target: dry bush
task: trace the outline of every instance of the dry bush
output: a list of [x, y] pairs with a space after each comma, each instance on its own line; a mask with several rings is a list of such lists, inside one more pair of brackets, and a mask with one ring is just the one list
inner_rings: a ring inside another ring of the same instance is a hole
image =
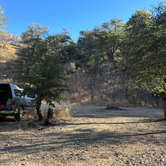
[[33, 128], [37, 128], [38, 124], [33, 120], [36, 118], [37, 118], [37, 113], [35, 109], [30, 109], [32, 110], [27, 110], [29, 111], [25, 113], [22, 119], [19, 124], [20, 128], [20, 129], [24, 130], [28, 130]]
[[[28, 110], [27, 114], [26, 112], [24, 116], [25, 118], [23, 119], [29, 120], [27, 119], [32, 119], [38, 117], [36, 109], [30, 109], [32, 110]], [[49, 106], [45, 104], [42, 104], [41, 107], [42, 117], [47, 117], [47, 113]]]
[[[53, 118], [56, 120], [61, 120], [61, 119], [63, 120], [71, 118], [71, 107], [63, 104], [64, 105], [56, 105], [55, 109], [54, 107], [53, 110]], [[47, 113], [49, 106], [46, 104], [42, 104], [41, 108], [42, 114], [43, 117], [47, 117]]]
[[56, 106], [54, 114], [54, 118], [57, 120], [63, 120], [70, 119], [72, 116], [71, 111], [71, 107], [61, 106]]
[[[41, 108], [42, 116], [43, 117], [41, 122], [39, 123], [46, 125], [47, 120], [48, 122], [52, 124], [56, 123], [60, 123], [61, 121], [68, 120], [71, 118], [71, 107], [62, 105], [61, 106], [59, 105], [55, 107], [57, 108], [53, 108], [53, 118], [51, 118], [50, 117], [49, 122], [47, 118], [47, 113], [49, 106], [46, 104], [42, 104]], [[32, 109], [27, 111], [23, 117], [23, 120], [21, 122], [21, 127], [23, 130], [38, 128], [39, 126], [38, 116], [37, 113], [36, 109]]]
[[29, 111], [25, 113], [24, 118], [26, 120], [31, 120], [35, 118], [37, 118], [37, 113], [35, 109], [30, 109], [32, 110], [27, 110]]

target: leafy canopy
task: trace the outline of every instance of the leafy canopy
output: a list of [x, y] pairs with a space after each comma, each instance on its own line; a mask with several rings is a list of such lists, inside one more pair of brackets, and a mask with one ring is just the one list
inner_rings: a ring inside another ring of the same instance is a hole
[[17, 68], [17, 74], [16, 78], [24, 87], [24, 93], [37, 94], [37, 98], [36, 100], [38, 105], [41, 105], [41, 101], [44, 100], [49, 104], [52, 104], [53, 100], [58, 102], [62, 99], [61, 94], [63, 92], [69, 88], [63, 84], [63, 80], [65, 79], [62, 74], [63, 70], [63, 66], [61, 62], [60, 55], [60, 51], [59, 51], [56, 46], [60, 43], [56, 41], [57, 37], [58, 36], [48, 36], [48, 28], [46, 27], [42, 27], [41, 25], [37, 24], [31, 24], [26, 32], [23, 33], [21, 37], [22, 37], [22, 42], [24, 46], [20, 51], [18, 54], [18, 59], [16, 60]]
[[147, 90], [161, 92], [165, 92], [166, 86], [166, 60], [165, 56], [166, 50], [165, 40], [166, 36], [166, 28], [165, 24], [166, 12], [164, 3], [160, 3], [158, 7], [153, 8], [153, 12], [151, 13], [145, 10], [137, 10], [136, 12], [130, 19], [127, 23], [125, 28], [126, 32], [126, 37], [124, 42], [122, 55], [124, 55], [120, 64], [122, 68], [126, 74], [126, 78], [134, 88], [146, 89]]
[[88, 30], [80, 31], [80, 36], [78, 40], [77, 47], [79, 51], [79, 59], [80, 59], [85, 62], [89, 69], [95, 73], [97, 73], [99, 69], [99, 63], [101, 63], [105, 61], [109, 61], [112, 62], [119, 58], [121, 50], [121, 44], [125, 35], [123, 28], [124, 24], [123, 25], [123, 20], [116, 18], [117, 19], [113, 19], [108, 22], [106, 22], [99, 26], [96, 26], [93, 30], [93, 31]]
[[108, 22], [103, 23], [101, 26], [99, 26], [95, 27], [93, 31], [95, 36], [98, 38], [98, 48], [102, 56], [106, 56], [109, 61], [114, 61], [117, 56], [119, 55], [120, 51], [120, 46], [122, 42], [122, 40], [125, 34], [124, 35], [123, 26], [124, 26], [123, 21], [122, 19], [116, 18], [117, 19], [112, 19]]
[[5, 11], [0, 5], [0, 30], [2, 30], [2, 29], [7, 27], [5, 23], [6, 21], [10, 19], [10, 18], [5, 16]]
[[5, 32], [5, 28], [7, 28], [7, 26], [5, 22], [11, 18], [5, 16], [5, 11], [0, 5], [0, 47], [5, 47], [6, 45], [6, 41], [4, 45], [4, 38], [8, 37], [10, 35], [6, 30]]

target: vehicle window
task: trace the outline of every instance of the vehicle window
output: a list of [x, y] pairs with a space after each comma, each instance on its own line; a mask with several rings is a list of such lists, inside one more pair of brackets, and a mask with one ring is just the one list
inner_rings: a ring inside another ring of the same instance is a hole
[[19, 93], [21, 96], [21, 91], [17, 89], [14, 89], [14, 91], [15, 95]]
[[34, 98], [35, 98], [35, 95], [33, 94], [28, 94], [27, 97]]

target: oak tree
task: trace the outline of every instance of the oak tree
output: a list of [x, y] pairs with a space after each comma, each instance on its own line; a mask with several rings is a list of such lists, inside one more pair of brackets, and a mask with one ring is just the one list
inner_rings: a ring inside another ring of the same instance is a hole
[[166, 33], [165, 35], [166, 28], [165, 24], [166, 12], [166, 7], [164, 3], [160, 3], [157, 7], [153, 7], [153, 11], [152, 13], [148, 11], [144, 10], [137, 10], [126, 24], [126, 37], [124, 42], [122, 56], [122, 60], [120, 64], [122, 68], [125, 72], [125, 76], [128, 81], [132, 87], [136, 88], [145, 89], [149, 91], [157, 93], [161, 93], [163, 104], [163, 109], [166, 120], [166, 104], [164, 94], [166, 91], [166, 60], [165, 56], [166, 48], [165, 41]]

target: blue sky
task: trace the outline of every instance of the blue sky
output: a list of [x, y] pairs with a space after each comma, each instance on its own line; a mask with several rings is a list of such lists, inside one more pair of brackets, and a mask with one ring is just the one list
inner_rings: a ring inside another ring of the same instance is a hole
[[5, 15], [13, 18], [9, 21], [5, 23], [9, 26], [8, 32], [20, 35], [23, 32], [27, 30], [29, 23], [38, 23], [44, 26], [48, 26], [50, 29], [50, 34], [58, 33], [62, 33], [62, 28], [66, 28], [69, 31], [71, 38], [77, 40], [79, 36], [79, 31], [88, 29], [91, 30], [96, 26], [115, 18], [118, 17], [124, 20], [126, 23], [132, 15], [138, 9], [143, 9], [147, 10], [151, 9], [150, 5], [152, 4], [156, 5], [161, 1], [155, 0], [0, 0], [0, 4], [3, 9], [5, 9]]

